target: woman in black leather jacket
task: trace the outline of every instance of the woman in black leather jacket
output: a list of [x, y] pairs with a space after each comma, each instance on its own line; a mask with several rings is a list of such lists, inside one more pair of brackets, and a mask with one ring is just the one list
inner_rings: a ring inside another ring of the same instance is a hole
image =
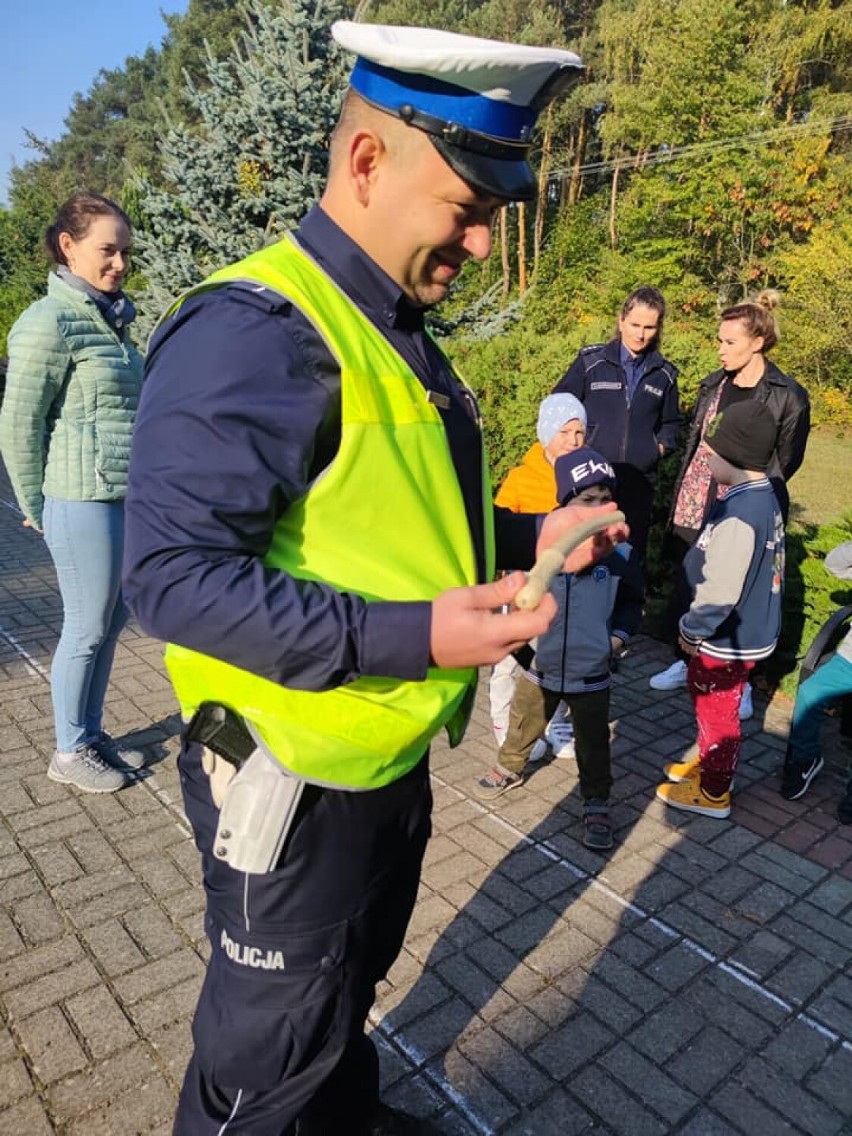
[[[709, 375], [700, 384], [669, 520], [669, 552], [671, 560], [679, 566], [701, 530], [719, 490], [708, 469], [705, 452], [700, 444], [707, 426], [716, 413], [737, 402], [754, 399], [766, 405], [777, 423], [776, 449], [768, 470], [786, 522], [789, 510], [789, 495], [786, 484], [803, 463], [810, 426], [810, 405], [806, 390], [765, 357], [778, 340], [778, 327], [774, 313], [779, 297], [775, 290], [765, 290], [752, 299], [723, 310], [718, 337], [722, 369]], [[667, 690], [685, 685], [686, 664], [680, 657], [673, 665], [650, 678], [652, 688]], [[670, 616], [674, 629], [691, 599], [678, 566]], [[751, 699], [744, 696], [741, 717], [751, 717]]]

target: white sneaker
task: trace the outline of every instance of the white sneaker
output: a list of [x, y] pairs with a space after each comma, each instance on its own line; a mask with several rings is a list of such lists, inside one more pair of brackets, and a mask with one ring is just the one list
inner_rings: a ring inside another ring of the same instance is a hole
[[574, 730], [572, 720], [556, 715], [551, 721], [545, 731], [545, 737], [551, 748], [556, 760], [575, 760]]
[[541, 762], [546, 759], [548, 752], [548, 743], [544, 738], [540, 738], [535, 743], [531, 751], [527, 760], [529, 764], [536, 764]]
[[654, 675], [649, 680], [649, 684], [652, 689], [667, 691], [685, 687], [687, 683], [687, 664], [682, 660], [677, 660], [665, 670]]
[[92, 745], [85, 745], [75, 750], [67, 752], [58, 751], [54, 752], [47, 770], [47, 777], [56, 782], [72, 785], [86, 793], [111, 793], [121, 789], [131, 783], [131, 777], [108, 764]]
[[754, 712], [752, 687], [751, 683], [747, 682], [743, 689], [739, 710], [739, 716], [740, 720], [747, 720], [753, 717]]

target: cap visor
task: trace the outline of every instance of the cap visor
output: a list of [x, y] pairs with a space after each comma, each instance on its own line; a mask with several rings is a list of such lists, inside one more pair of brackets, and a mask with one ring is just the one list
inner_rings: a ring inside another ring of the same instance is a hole
[[457, 174], [477, 191], [509, 201], [520, 200], [527, 201], [534, 198], [536, 190], [536, 180], [528, 163], [522, 159], [513, 160], [490, 157], [456, 147], [429, 133], [430, 140], [444, 159]]

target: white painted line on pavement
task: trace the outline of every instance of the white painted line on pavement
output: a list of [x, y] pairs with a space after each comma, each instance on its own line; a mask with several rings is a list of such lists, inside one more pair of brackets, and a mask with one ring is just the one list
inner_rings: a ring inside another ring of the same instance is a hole
[[193, 833], [183, 810], [177, 802], [173, 801], [166, 789], [159, 785], [154, 775], [150, 773], [138, 779], [141, 784], [168, 810], [179, 829], [186, 838], [193, 839]]
[[0, 626], [0, 638], [4, 639], [23, 660], [26, 668], [34, 677], [38, 677], [49, 683], [50, 679], [48, 670], [34, 658], [12, 634]]
[[565, 858], [560, 852], [547, 841], [538, 841], [498, 814], [492, 812], [432, 772], [432, 779], [459, 798], [466, 800], [496, 825], [510, 832], [518, 841], [536, 850], [545, 857], [611, 900], [618, 906], [645, 920], [670, 939], [679, 941], [683, 946], [744, 986], [831, 1041], [840, 1043], [843, 1049], [852, 1052], [852, 1040], [820, 1023], [807, 1012], [797, 1008], [765, 987], [754, 977], [752, 972], [736, 963], [723, 960], [675, 928], [623, 897], [599, 879]]
[[380, 1033], [385, 1041], [402, 1055], [414, 1069], [460, 1112], [480, 1136], [495, 1136], [495, 1131], [487, 1122], [480, 1118], [467, 1101], [450, 1082], [436, 1070], [427, 1066], [427, 1058], [414, 1046], [407, 1042], [401, 1032], [394, 1032], [384, 1027], [380, 1016], [372, 1009], [368, 1017], [376, 1032]]
[[[136, 783], [143, 785], [170, 813], [181, 832], [186, 838], [191, 839], [193, 835], [185, 814], [178, 804], [173, 801], [166, 790], [159, 785], [154, 775], [150, 773], [148, 775], [136, 778]], [[13, 635], [0, 626], [0, 638], [4, 639], [20, 657], [29, 673], [49, 684], [50, 680], [49, 671], [33, 657]]]

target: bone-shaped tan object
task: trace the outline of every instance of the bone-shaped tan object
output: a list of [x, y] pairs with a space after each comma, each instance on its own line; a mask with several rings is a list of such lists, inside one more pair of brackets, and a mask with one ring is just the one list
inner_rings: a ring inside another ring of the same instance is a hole
[[607, 512], [579, 523], [573, 527], [552, 546], [542, 553], [529, 573], [527, 580], [514, 599], [515, 607], [524, 610], [534, 610], [539, 604], [549, 588], [554, 576], [561, 570], [566, 557], [588, 538], [612, 525], [624, 522], [626, 516], [620, 511]]

